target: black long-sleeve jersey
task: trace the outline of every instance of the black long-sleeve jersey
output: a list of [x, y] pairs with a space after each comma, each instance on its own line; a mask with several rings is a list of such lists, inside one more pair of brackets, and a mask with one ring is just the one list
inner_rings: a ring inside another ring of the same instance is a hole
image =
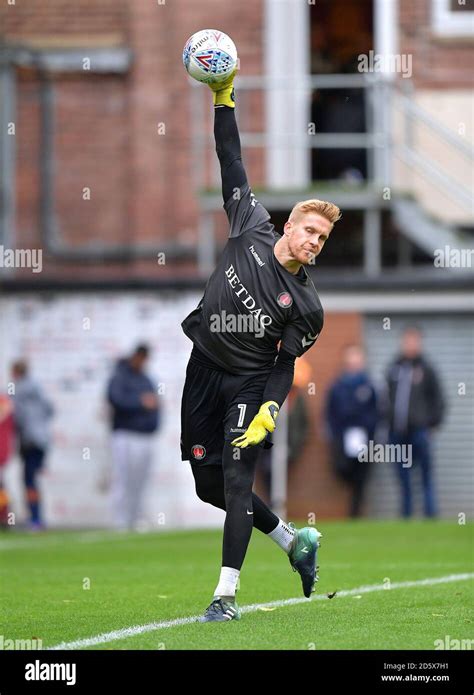
[[197, 307], [181, 323], [183, 330], [203, 354], [220, 367], [234, 374], [250, 374], [273, 369], [279, 349], [297, 358], [314, 345], [323, 327], [323, 309], [314, 285], [303, 265], [297, 274], [293, 274], [280, 264], [274, 253], [274, 246], [279, 237], [266, 210], [251, 192], [240, 157], [240, 144], [233, 108], [216, 109], [215, 131], [217, 151], [221, 163], [223, 187], [224, 205], [230, 224], [229, 240], [206, 286], [204, 294]]

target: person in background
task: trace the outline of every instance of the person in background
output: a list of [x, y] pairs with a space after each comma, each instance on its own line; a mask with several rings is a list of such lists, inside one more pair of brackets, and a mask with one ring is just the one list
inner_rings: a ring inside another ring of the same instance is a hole
[[140, 344], [128, 358], [120, 359], [108, 384], [107, 397], [112, 407], [112, 499], [114, 510], [115, 526], [120, 530], [136, 528], [142, 500], [152, 461], [153, 435], [159, 427], [159, 405], [156, 386], [145, 373], [144, 368], [149, 355], [149, 347]]
[[23, 463], [24, 480], [28, 508], [30, 517], [29, 522], [30, 529], [34, 531], [42, 530], [44, 526], [41, 513], [40, 493], [38, 485], [38, 474], [42, 470], [46, 454], [49, 448], [51, 439], [50, 430], [50, 422], [54, 412], [53, 406], [43, 393], [39, 385], [30, 377], [27, 362], [20, 360], [13, 363], [12, 368], [12, 377], [14, 384], [14, 420], [19, 449], [20, 457]]
[[[431, 430], [441, 424], [445, 410], [445, 403], [437, 374], [422, 353], [422, 335], [419, 327], [409, 326], [403, 331], [401, 343], [401, 352], [389, 366], [386, 377], [388, 389], [388, 415], [391, 444], [411, 445], [412, 462], [420, 465], [423, 489], [424, 513], [426, 517], [435, 517], [438, 511], [432, 471]], [[403, 466], [400, 461], [397, 468], [401, 489], [401, 513], [403, 517], [411, 517], [413, 510], [411, 484], [411, 474], [412, 466]]]
[[0, 394], [0, 528], [8, 529], [9, 525], [8, 521], [9, 507], [9, 497], [4, 482], [4, 472], [13, 450], [14, 427], [13, 418], [13, 405], [8, 395]]
[[343, 354], [343, 370], [329, 389], [327, 396], [325, 413], [328, 432], [331, 442], [332, 464], [337, 475], [350, 487], [351, 493], [349, 515], [354, 518], [360, 516], [364, 493], [368, 478], [370, 462], [360, 461], [358, 456], [363, 446], [368, 445], [369, 440], [373, 440], [378, 418], [378, 402], [376, 390], [366, 371], [366, 363], [364, 350], [360, 345], [352, 344], [345, 348]]

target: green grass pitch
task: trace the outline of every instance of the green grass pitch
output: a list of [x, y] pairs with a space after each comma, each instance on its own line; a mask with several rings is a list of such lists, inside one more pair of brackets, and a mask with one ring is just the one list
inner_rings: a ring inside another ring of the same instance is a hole
[[[452, 582], [396, 588], [397, 583], [445, 577], [473, 571], [473, 524], [460, 525], [456, 521], [394, 521], [318, 522], [323, 538], [319, 553], [320, 577], [316, 593], [322, 599], [303, 599], [299, 575], [292, 572], [286, 555], [269, 539], [254, 529], [242, 573], [238, 600], [241, 607], [301, 597], [301, 602], [255, 609], [243, 614], [242, 620], [221, 624], [183, 624], [166, 626], [83, 647], [90, 649], [387, 649], [435, 649], [435, 640], [468, 640], [474, 638], [472, 577]], [[0, 535], [1, 592], [3, 599], [2, 633], [5, 639], [41, 639], [44, 648], [94, 637], [108, 632], [200, 615], [212, 597], [220, 569], [221, 531], [208, 530], [119, 535], [111, 532], [50, 532], [34, 535], [14, 531]], [[328, 600], [328, 593], [373, 585], [392, 587], [381, 590], [340, 595]]]

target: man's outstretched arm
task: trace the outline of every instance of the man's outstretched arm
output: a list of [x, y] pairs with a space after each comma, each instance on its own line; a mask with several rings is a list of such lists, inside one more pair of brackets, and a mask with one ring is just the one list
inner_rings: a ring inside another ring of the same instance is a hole
[[242, 162], [240, 138], [236, 121], [234, 109], [227, 106], [216, 106], [215, 110], [214, 131], [217, 155], [220, 163], [222, 184], [222, 193], [224, 202], [227, 202], [235, 192], [235, 190], [245, 186], [247, 183], [247, 176]]
[[240, 138], [235, 116], [234, 105], [233, 74], [225, 86], [214, 92], [214, 104], [215, 110], [214, 131], [217, 155], [220, 161], [224, 206], [230, 225], [229, 238], [236, 238], [251, 229], [258, 227], [262, 228], [270, 219], [268, 211], [257, 201], [250, 188], [242, 161]]
[[235, 107], [233, 82], [234, 76], [233, 74], [227, 82], [217, 90], [213, 89], [215, 117], [214, 122], [214, 132], [217, 154], [221, 167], [222, 191], [224, 202], [230, 199], [236, 189], [245, 186], [247, 179], [241, 156], [241, 144], [235, 116]]

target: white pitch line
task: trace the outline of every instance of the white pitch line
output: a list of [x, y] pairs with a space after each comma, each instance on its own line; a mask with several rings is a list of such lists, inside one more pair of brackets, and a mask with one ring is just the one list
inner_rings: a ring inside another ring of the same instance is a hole
[[[168, 628], [189, 624], [197, 621], [200, 615], [193, 616], [120, 629], [88, 638], [81, 639], [69, 642], [64, 642], [49, 648], [53, 650], [78, 649], [123, 639], [145, 633]], [[453, 574], [442, 577], [390, 583], [390, 589], [383, 585], [369, 585], [347, 590], [337, 591], [338, 598], [380, 591], [416, 587], [428, 586], [466, 580], [474, 578], [474, 573], [465, 573], [463, 574]], [[294, 598], [259, 604], [253, 604], [242, 607], [242, 613], [251, 613], [263, 608], [273, 608], [304, 603], [317, 600], [329, 600], [327, 595], [315, 595], [312, 599], [300, 598]]]

